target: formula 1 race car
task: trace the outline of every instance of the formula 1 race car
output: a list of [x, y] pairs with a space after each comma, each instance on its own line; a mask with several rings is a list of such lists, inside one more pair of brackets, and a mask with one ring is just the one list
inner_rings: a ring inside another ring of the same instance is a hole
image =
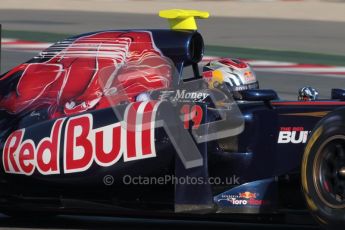
[[[186, 10], [169, 10], [160, 12], [160, 16], [169, 20], [171, 29], [163, 30], [113, 30], [94, 32], [75, 36], [56, 43], [29, 61], [14, 68], [0, 77], [0, 142], [2, 157], [1, 170], [0, 211], [12, 215], [25, 215], [29, 212], [49, 214], [70, 213], [120, 214], [127, 213], [159, 216], [180, 215], [222, 216], [228, 218], [235, 214], [254, 216], [264, 214], [273, 215], [309, 209], [311, 213], [320, 224], [329, 229], [343, 229], [345, 222], [345, 90], [333, 88], [331, 100], [281, 101], [274, 90], [259, 89], [255, 82], [240, 90], [228, 86], [242, 79], [214, 81], [221, 78], [219, 71], [214, 73], [212, 64], [208, 65], [207, 81], [201, 76], [198, 64], [203, 57], [204, 47], [203, 38], [197, 30], [195, 18], [208, 18], [208, 12]], [[245, 71], [244, 76], [251, 80], [251, 71]], [[246, 65], [235, 61], [239, 69]]]

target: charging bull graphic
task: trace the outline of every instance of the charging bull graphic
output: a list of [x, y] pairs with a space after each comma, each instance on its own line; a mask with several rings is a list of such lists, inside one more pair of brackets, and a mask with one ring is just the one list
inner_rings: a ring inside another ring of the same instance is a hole
[[114, 103], [125, 101], [129, 102], [134, 101], [137, 95], [148, 90], [168, 88], [171, 80], [171, 65], [154, 44], [151, 33], [146, 31], [127, 32], [111, 31], [106, 31], [60, 42], [49, 48], [34, 59], [15, 68], [3, 76], [0, 80], [0, 85], [9, 86], [1, 90], [0, 97], [0, 109], [12, 114], [24, 113], [40, 109], [47, 109], [49, 118], [57, 118], [62, 116], [80, 113], [92, 109], [106, 108], [110, 106], [105, 96], [111, 96]]

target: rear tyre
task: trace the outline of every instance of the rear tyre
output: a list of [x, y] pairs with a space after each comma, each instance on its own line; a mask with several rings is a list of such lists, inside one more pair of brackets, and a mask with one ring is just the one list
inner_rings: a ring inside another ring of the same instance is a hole
[[345, 112], [341, 111], [337, 111], [330, 114], [319, 122], [311, 134], [304, 152], [301, 171], [302, 181], [302, 186], [307, 205], [312, 214], [319, 223], [326, 229], [341, 230], [345, 230]]

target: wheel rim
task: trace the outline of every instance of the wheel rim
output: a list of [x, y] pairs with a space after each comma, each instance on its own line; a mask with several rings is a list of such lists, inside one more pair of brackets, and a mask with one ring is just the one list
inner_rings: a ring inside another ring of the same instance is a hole
[[324, 204], [332, 208], [340, 209], [341, 208], [345, 208], [345, 136], [341, 135], [337, 135], [328, 139], [322, 144], [317, 153], [314, 161], [313, 174], [314, 185], [316, 185], [316, 190], [317, 194]]

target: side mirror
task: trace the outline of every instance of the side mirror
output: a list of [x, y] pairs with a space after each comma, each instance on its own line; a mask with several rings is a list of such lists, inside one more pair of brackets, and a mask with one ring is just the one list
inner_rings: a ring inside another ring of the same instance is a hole
[[345, 100], [345, 89], [339, 89], [335, 88], [331, 90], [331, 99]]
[[239, 98], [240, 100], [251, 101], [268, 101], [280, 99], [279, 98], [277, 94], [274, 90], [264, 89], [249, 89], [251, 90], [246, 90], [241, 92], [241, 97]]

